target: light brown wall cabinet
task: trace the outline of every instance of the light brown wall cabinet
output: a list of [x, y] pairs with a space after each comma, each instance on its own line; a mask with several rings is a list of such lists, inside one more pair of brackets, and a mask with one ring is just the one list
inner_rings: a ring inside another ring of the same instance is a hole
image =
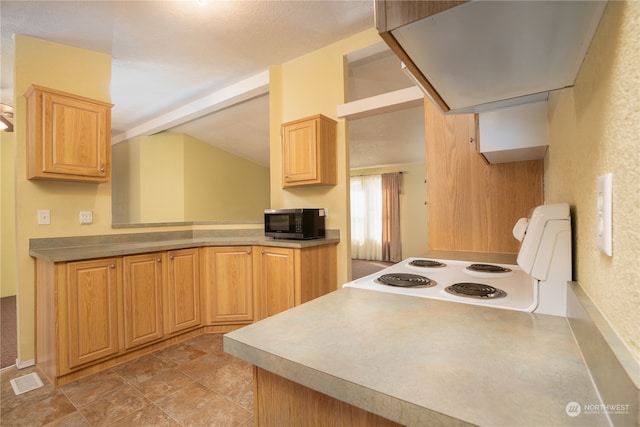
[[236, 246], [232, 247], [212, 247], [202, 248], [202, 282], [206, 315], [205, 324], [227, 323], [249, 323], [254, 319], [253, 294], [253, 259], [251, 246]]
[[322, 115], [317, 115], [310, 117], [282, 124], [283, 180], [283, 188], [295, 186], [314, 185], [337, 185], [336, 150], [336, 126], [337, 122]]
[[300, 249], [260, 246], [208, 247], [183, 249], [80, 261], [57, 263], [36, 259], [36, 364], [54, 385], [61, 385], [204, 332], [226, 332], [310, 300], [337, 289], [337, 260], [336, 243]]
[[111, 104], [35, 85], [31, 85], [25, 94], [27, 105], [27, 174], [29, 179], [42, 179], [72, 181], [93, 182], [97, 183], [109, 181], [111, 172]]

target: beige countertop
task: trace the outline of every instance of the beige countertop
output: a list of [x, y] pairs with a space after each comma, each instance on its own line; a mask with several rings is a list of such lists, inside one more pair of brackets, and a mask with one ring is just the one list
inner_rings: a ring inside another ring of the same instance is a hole
[[345, 288], [225, 335], [224, 346], [226, 352], [297, 383], [407, 426], [446, 425], [517, 426], [608, 426], [604, 414], [570, 417], [566, 408], [571, 402], [600, 403], [566, 318], [488, 308], [349, 288]]
[[43, 239], [30, 239], [30, 256], [50, 262], [60, 262], [109, 257], [178, 249], [209, 246], [237, 246], [252, 245], [294, 248], [302, 248], [330, 244], [339, 243], [340, 239], [337, 230], [327, 230], [327, 237], [322, 239], [298, 240], [276, 239], [266, 237], [261, 230], [212, 230], [194, 233], [189, 232], [143, 233], [51, 238]]

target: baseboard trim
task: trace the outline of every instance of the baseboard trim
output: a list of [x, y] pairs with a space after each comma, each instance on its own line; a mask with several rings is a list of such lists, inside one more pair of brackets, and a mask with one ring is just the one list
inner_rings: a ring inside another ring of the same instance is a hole
[[35, 359], [32, 359], [21, 362], [19, 359], [16, 359], [16, 366], [18, 369], [22, 369], [30, 367], [35, 366]]
[[606, 412], [614, 426], [637, 426], [640, 420], [640, 365], [634, 358], [629, 350], [613, 329], [594, 303], [584, 291], [578, 282], [569, 282], [567, 308], [568, 321], [594, 383], [600, 395], [602, 402], [577, 402], [584, 406], [583, 411], [587, 413], [591, 411]]

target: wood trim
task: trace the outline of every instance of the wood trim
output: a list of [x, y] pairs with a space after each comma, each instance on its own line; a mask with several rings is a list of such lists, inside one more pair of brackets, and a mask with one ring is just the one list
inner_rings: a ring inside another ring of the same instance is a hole
[[55, 280], [56, 267], [54, 263], [48, 262], [37, 262], [35, 267], [36, 271], [35, 277], [36, 283], [35, 295], [36, 305], [34, 314], [35, 318], [35, 332], [36, 336], [35, 349], [36, 358], [39, 367], [45, 376], [50, 380], [56, 377], [57, 367], [57, 343], [59, 338], [58, 329], [59, 324], [56, 320], [56, 304], [52, 303], [55, 299], [56, 291]]
[[511, 234], [512, 227], [519, 218], [528, 216], [530, 210], [536, 206], [543, 204], [543, 160], [528, 161], [490, 165], [478, 154], [471, 138], [476, 138], [476, 124], [474, 115], [443, 115], [429, 102], [425, 100], [425, 126], [427, 161], [427, 205], [429, 235], [428, 250], [448, 250], [461, 251], [518, 253], [519, 243]]
[[296, 266], [296, 305], [306, 302], [333, 291], [337, 290], [337, 244], [302, 248], [295, 254], [296, 258], [295, 262]]
[[376, 29], [380, 32], [389, 32], [400, 27], [436, 14], [465, 3], [468, 1], [442, 0], [431, 0], [427, 1], [421, 0], [405, 0], [401, 1], [393, 0], [376, 0], [374, 4], [374, 12]]
[[381, 37], [396, 55], [405, 65], [414, 78], [419, 82], [433, 102], [444, 112], [451, 111], [448, 105], [426, 77], [418, 68], [394, 36], [392, 31], [403, 26], [431, 16], [464, 3], [467, 1], [413, 0], [409, 1], [376, 0], [374, 4], [375, 25]]

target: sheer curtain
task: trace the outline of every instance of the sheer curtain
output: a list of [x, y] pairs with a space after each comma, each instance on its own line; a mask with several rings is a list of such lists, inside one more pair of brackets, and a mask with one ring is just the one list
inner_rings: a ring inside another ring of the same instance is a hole
[[397, 262], [402, 259], [400, 225], [400, 173], [388, 173], [382, 175], [382, 223], [382, 261], [388, 261]]
[[377, 260], [382, 260], [382, 179], [381, 175], [369, 175], [363, 176], [351, 177], [350, 185], [351, 199], [351, 244], [352, 258], [356, 259]]

